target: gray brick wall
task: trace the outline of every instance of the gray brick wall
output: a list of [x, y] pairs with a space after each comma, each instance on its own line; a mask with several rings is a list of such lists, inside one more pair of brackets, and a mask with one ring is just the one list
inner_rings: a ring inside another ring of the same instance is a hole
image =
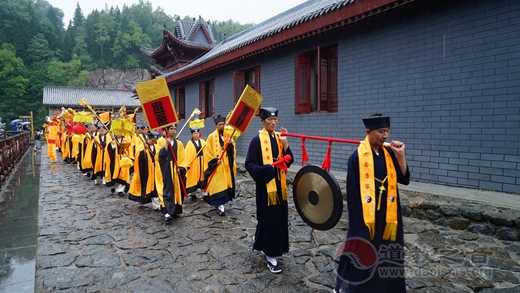
[[[382, 112], [392, 117], [391, 138], [404, 141], [407, 145], [407, 156], [414, 180], [499, 191], [520, 193], [520, 49], [520, 1], [488, 1], [466, 1], [452, 6], [447, 0], [427, 9], [415, 8], [371, 19], [369, 25], [362, 24], [338, 38], [338, 81], [339, 113], [314, 113], [303, 115], [294, 115], [294, 62], [296, 54], [314, 46], [311, 44], [256, 60], [261, 66], [261, 89], [265, 104], [280, 108], [280, 124], [292, 132], [350, 138], [363, 138], [363, 128], [361, 117], [374, 112]], [[225, 114], [232, 106], [232, 67], [215, 74], [217, 112]], [[335, 144], [333, 148], [332, 169], [345, 171], [348, 158], [355, 146]], [[326, 147], [323, 143], [306, 142], [312, 163], [321, 164]], [[198, 102], [198, 80], [186, 85], [188, 113]], [[256, 120], [239, 142], [238, 152], [244, 156], [249, 142], [260, 126]], [[298, 140], [290, 140], [298, 161], [301, 153]]]

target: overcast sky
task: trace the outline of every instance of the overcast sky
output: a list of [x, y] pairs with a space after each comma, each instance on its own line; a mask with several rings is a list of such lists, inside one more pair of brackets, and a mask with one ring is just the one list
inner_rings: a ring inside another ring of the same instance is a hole
[[[200, 15], [205, 19], [218, 20], [226, 20], [230, 19], [244, 23], [258, 23], [262, 21], [299, 4], [305, 2], [305, 0], [181, 0], [149, 0], [155, 9], [159, 6], [167, 13], [171, 15], [190, 16], [196, 17]], [[106, 3], [109, 6], [121, 6], [125, 4], [129, 5], [140, 2], [138, 0], [46, 0], [53, 5], [61, 9], [64, 13], [64, 22], [65, 28], [72, 17], [77, 3], [79, 3], [85, 16], [93, 10], [104, 8]]]

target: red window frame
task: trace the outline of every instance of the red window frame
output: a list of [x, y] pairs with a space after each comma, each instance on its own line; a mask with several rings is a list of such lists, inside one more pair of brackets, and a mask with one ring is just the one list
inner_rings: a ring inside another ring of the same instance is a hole
[[[261, 92], [260, 80], [260, 76], [261, 72], [260, 66], [251, 67], [246, 69], [238, 70], [233, 73], [233, 77], [234, 101], [236, 103], [240, 97], [247, 83], [257, 91]], [[254, 82], [246, 82], [246, 75], [251, 73], [254, 77]]]
[[[317, 47], [316, 49], [299, 54], [296, 58], [295, 63], [295, 114], [304, 114], [314, 112], [338, 112], [337, 82], [337, 69], [338, 65], [337, 58], [337, 45], [323, 47]], [[316, 101], [314, 106], [311, 96], [313, 96], [312, 89], [315, 89]], [[316, 72], [316, 76], [312, 76], [313, 72]], [[310, 83], [315, 82], [315, 84]]]
[[214, 79], [203, 81], [199, 83], [199, 108], [201, 112], [200, 117], [205, 118], [211, 117], [214, 113]]
[[174, 91], [174, 104], [178, 114], [178, 118], [181, 119], [185, 119], [185, 88], [183, 87], [176, 87]]

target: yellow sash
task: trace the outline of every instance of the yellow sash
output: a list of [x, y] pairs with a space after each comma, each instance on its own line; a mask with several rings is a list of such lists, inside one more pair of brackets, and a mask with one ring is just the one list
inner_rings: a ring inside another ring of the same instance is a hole
[[[265, 129], [261, 129], [259, 133], [263, 163], [265, 165], [273, 163], [271, 144], [269, 134]], [[268, 206], [276, 205], [279, 204], [278, 199], [276, 181], [274, 177], [273, 179], [268, 182], [266, 186], [268, 198]], [[286, 171], [275, 168], [279, 175], [281, 183], [283, 201], [287, 201], [287, 192], [286, 175]], [[275, 133], [275, 137], [277, 142], [278, 148], [278, 159], [283, 158], [283, 146], [280, 138], [278, 133]]]
[[[375, 236], [376, 207], [376, 198], [374, 164], [372, 153], [372, 149], [367, 137], [365, 138], [358, 147], [358, 152], [360, 176], [360, 193], [363, 212], [363, 219], [369, 231], [371, 240]], [[397, 236], [398, 219], [397, 218], [397, 174], [391, 156], [384, 146], [383, 148], [385, 158], [388, 182], [386, 219], [386, 225], [383, 234], [383, 239], [395, 241]]]
[[83, 141], [83, 135], [77, 134], [73, 134], [71, 139], [72, 143], [72, 154], [71, 154], [73, 158], [78, 159], [79, 152], [80, 152], [79, 148], [79, 144]]
[[87, 142], [86, 143], [85, 151], [83, 155], [82, 163], [82, 167], [85, 169], [89, 169], [93, 168], [92, 157], [92, 149], [94, 145], [94, 140], [92, 136], [88, 133], [87, 133], [84, 138], [83, 143]]

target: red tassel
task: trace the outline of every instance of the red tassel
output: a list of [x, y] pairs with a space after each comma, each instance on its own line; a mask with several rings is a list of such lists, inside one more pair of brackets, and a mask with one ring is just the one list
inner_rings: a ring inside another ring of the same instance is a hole
[[326, 153], [324, 160], [322, 164], [322, 169], [329, 171], [330, 169], [331, 161], [331, 157], [332, 141], [329, 141]]
[[309, 160], [308, 154], [306, 150], [305, 143], [305, 138], [302, 138], [301, 140], [302, 158], [302, 166], [305, 166]]
[[288, 167], [287, 168], [287, 163], [291, 162], [292, 158], [291, 156], [287, 154], [275, 162], [272, 163], [272, 166], [281, 170], [286, 171], [287, 171]]

